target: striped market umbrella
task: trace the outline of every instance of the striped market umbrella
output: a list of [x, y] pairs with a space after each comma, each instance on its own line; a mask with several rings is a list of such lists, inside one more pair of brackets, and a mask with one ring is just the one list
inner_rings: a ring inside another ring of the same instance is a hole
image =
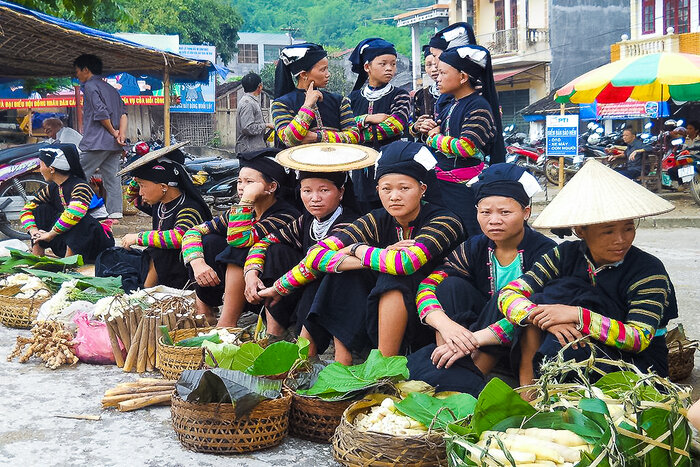
[[594, 69], [573, 80], [555, 93], [555, 101], [562, 103], [620, 103], [628, 100], [639, 101], [666, 101], [670, 99], [677, 101], [700, 101], [700, 55], [664, 52], [623, 59]]

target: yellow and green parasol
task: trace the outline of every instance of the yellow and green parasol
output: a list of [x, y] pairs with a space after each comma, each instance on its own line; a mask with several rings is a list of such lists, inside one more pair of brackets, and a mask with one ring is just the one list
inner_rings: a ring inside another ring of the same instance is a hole
[[563, 103], [617, 103], [629, 100], [640, 101], [665, 101], [671, 99], [678, 101], [700, 101], [700, 55], [664, 52], [623, 59], [592, 70], [573, 80], [555, 93], [555, 101]]

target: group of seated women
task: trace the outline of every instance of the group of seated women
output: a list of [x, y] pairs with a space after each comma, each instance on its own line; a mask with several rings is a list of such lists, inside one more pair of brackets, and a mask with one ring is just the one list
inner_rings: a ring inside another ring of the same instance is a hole
[[[318, 44], [298, 44], [282, 49], [277, 71], [273, 106], [276, 147], [239, 155], [238, 203], [214, 218], [182, 167], [182, 154], [175, 145], [146, 155], [125, 169], [133, 178], [129, 192], [137, 207], [153, 217], [152, 230], [126, 235], [120, 243], [126, 251], [137, 245], [146, 250], [114, 253], [112, 234], [89, 216], [91, 192], [72, 166], [73, 153], [60, 147], [42, 151], [41, 172], [50, 184], [23, 210], [22, 221], [31, 234], [35, 253], [50, 246], [57, 254], [80, 253], [93, 260], [101, 251], [102, 272], [114, 275], [116, 265], [132, 264], [135, 288], [159, 285], [195, 288], [197, 309], [220, 326], [236, 326], [243, 312], [263, 313], [269, 334], [284, 337], [289, 333], [310, 339], [310, 355], [324, 353], [332, 343], [335, 360], [347, 365], [374, 347], [386, 355], [408, 355], [411, 376], [445, 389], [479, 393], [487, 375], [495, 369], [511, 371], [520, 384], [530, 384], [537, 376], [541, 362], [564, 348], [565, 356], [581, 360], [596, 351], [666, 376], [665, 325], [678, 314], [670, 277], [659, 260], [633, 246], [637, 219], [670, 209], [660, 198], [595, 162], [588, 162], [537, 219], [536, 227], [570, 229], [580, 240], [558, 244], [528, 226], [532, 196], [540, 189], [535, 179], [522, 168], [504, 163], [500, 118], [488, 50], [476, 45], [470, 26], [460, 23], [437, 33], [425, 50], [426, 58], [437, 62], [439, 95], [411, 123], [409, 94], [389, 84], [397, 67], [394, 45], [380, 39], [363, 40], [350, 57], [359, 80], [348, 99], [323, 90], [329, 79], [327, 54]], [[360, 168], [348, 162], [360, 144], [366, 161]], [[295, 163], [290, 162], [292, 147], [303, 155]]]

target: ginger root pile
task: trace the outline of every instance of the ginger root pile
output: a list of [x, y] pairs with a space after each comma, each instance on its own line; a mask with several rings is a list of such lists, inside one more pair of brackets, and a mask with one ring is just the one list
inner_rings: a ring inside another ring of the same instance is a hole
[[[10, 361], [19, 355], [19, 362], [24, 363], [28, 361], [30, 357], [35, 356], [46, 362], [46, 366], [51, 369], [55, 369], [64, 364], [73, 365], [79, 361], [73, 350], [74, 341], [72, 333], [66, 329], [62, 323], [54, 321], [43, 321], [37, 323], [31, 330], [33, 336], [29, 337], [18, 336], [15, 347], [6, 360]], [[30, 346], [25, 350], [27, 343]]]

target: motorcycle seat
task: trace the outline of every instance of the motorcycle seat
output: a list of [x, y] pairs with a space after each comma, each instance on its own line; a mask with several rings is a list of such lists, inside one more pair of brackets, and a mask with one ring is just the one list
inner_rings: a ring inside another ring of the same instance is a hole
[[0, 151], [0, 164], [8, 164], [15, 161], [27, 159], [31, 157], [37, 157], [39, 149], [50, 146], [48, 143], [36, 143], [34, 144], [28, 144], [5, 149]]
[[236, 173], [240, 166], [240, 162], [236, 159], [223, 159], [218, 161], [210, 163], [203, 164], [203, 170], [212, 175], [212, 176]]

